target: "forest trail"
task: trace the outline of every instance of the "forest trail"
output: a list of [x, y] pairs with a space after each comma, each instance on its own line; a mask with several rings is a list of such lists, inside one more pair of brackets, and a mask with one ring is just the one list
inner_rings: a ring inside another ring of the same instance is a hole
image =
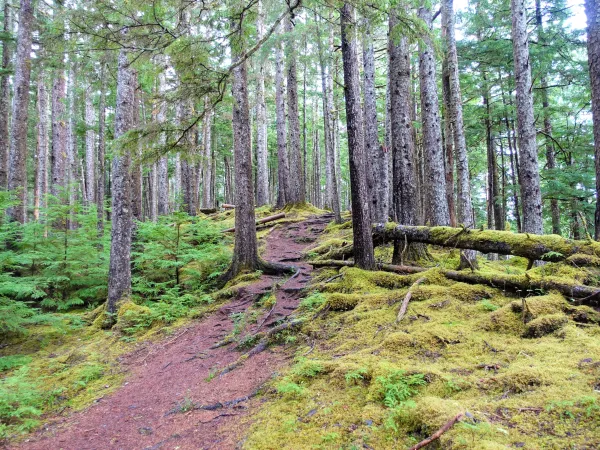
[[280, 262], [298, 267], [298, 275], [288, 279], [266, 276], [241, 289], [236, 297], [221, 306], [218, 311], [200, 321], [179, 330], [176, 334], [160, 342], [149, 343], [120, 362], [130, 372], [121, 388], [85, 410], [47, 424], [37, 436], [12, 448], [19, 449], [87, 450], [114, 449], [195, 449], [232, 449], [237, 447], [244, 431], [243, 417], [261, 401], [257, 398], [239, 402], [234, 407], [209, 410], [191, 409], [192, 403], [206, 405], [243, 398], [252, 394], [285, 364], [290, 355], [281, 347], [274, 347], [251, 357], [240, 367], [221, 376], [212, 376], [221, 369], [237, 360], [244, 352], [234, 349], [235, 344], [210, 349], [231, 332], [234, 326], [232, 314], [244, 312], [261, 296], [270, 292], [276, 283], [282, 283], [275, 291], [277, 301], [274, 307], [265, 312], [240, 335], [268, 329], [291, 315], [298, 305], [301, 290], [310, 280], [312, 267], [301, 260], [302, 253], [320, 234], [331, 219], [329, 215], [312, 217], [302, 222], [288, 223], [276, 228], [267, 236], [263, 259], [273, 262]]

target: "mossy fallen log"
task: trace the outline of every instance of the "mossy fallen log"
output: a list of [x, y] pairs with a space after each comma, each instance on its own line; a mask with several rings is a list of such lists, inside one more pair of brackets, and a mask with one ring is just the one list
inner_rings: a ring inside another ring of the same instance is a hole
[[[574, 299], [574, 304], [600, 305], [600, 288], [583, 285], [560, 278], [550, 276], [546, 277], [532, 277], [527, 274], [523, 275], [509, 275], [439, 269], [440, 268], [430, 269], [412, 266], [400, 266], [388, 264], [381, 264], [377, 267], [383, 271], [387, 271], [402, 274], [412, 274], [424, 272], [428, 270], [435, 270], [450, 280], [471, 284], [481, 284], [526, 295], [541, 291], [557, 291], [567, 298]], [[350, 261], [341, 261], [330, 260], [326, 261], [314, 261], [310, 263], [315, 267], [354, 267], [354, 263]]]
[[[540, 260], [554, 262], [561, 261], [573, 255], [581, 255], [600, 256], [600, 243], [595, 241], [569, 240], [557, 235], [538, 235], [527, 233], [514, 233], [506, 231], [488, 230], [476, 230], [463, 228], [412, 226], [399, 225], [395, 223], [375, 225], [373, 229], [374, 242], [388, 242], [396, 239], [454, 248], [476, 250], [483, 253], [493, 253], [523, 257], [532, 260]], [[578, 261], [584, 261], [581, 257]]]

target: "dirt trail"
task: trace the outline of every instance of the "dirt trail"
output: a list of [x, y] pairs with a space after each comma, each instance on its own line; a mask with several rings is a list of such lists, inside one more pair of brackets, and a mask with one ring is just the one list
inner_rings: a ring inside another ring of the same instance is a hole
[[[77, 450], [106, 449], [195, 449], [235, 449], [242, 437], [240, 418], [261, 402], [257, 399], [241, 402], [234, 407], [211, 410], [195, 410], [168, 414], [176, 407], [190, 401], [204, 405], [233, 400], [248, 396], [284, 366], [289, 355], [281, 348], [273, 347], [248, 359], [242, 366], [222, 376], [206, 381], [214, 371], [236, 361], [241, 353], [233, 348], [234, 344], [214, 349], [209, 348], [229, 334], [233, 326], [231, 313], [246, 311], [260, 294], [269, 292], [274, 283], [281, 283], [284, 279], [264, 275], [260, 280], [243, 289], [236, 298], [225, 304], [215, 313], [199, 322], [180, 330], [176, 335], [125, 358], [123, 363], [130, 371], [122, 387], [86, 410], [58, 420], [46, 426], [43, 432], [14, 448], [27, 449]], [[311, 278], [311, 267], [300, 260], [302, 252], [313, 241], [332, 218], [328, 216], [319, 216], [297, 223], [286, 224], [272, 231], [267, 238], [263, 258], [268, 261], [285, 263], [299, 267], [299, 274], [283, 283], [276, 291], [277, 303], [273, 309], [263, 314], [249, 331], [254, 333], [259, 324], [263, 331], [289, 316], [299, 304], [299, 292]]]

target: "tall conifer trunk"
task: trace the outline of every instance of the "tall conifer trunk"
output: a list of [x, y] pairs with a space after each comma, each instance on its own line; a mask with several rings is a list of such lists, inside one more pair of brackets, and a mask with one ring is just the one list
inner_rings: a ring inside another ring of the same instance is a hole
[[527, 23], [525, 0], [511, 0], [513, 51], [515, 71], [517, 118], [519, 157], [520, 162], [519, 167], [521, 198], [523, 210], [523, 231], [538, 234], [543, 234], [542, 211], [542, 205], [538, 161], [532, 90], [531, 65], [528, 42]]
[[[129, 296], [131, 289], [131, 244], [132, 236], [131, 179], [130, 172], [131, 160], [129, 152], [125, 151], [124, 153], [114, 156], [112, 163], [112, 219], [111, 242], [108, 284], [108, 296], [106, 309], [108, 313], [113, 314], [117, 311], [119, 302]], [[119, 54], [118, 63], [117, 88], [117, 100], [115, 116], [115, 138], [119, 137], [131, 129], [133, 125], [135, 81], [126, 50], [122, 49]]]
[[29, 93], [31, 66], [31, 58], [33, 15], [33, 6], [31, 0], [21, 0], [19, 12], [19, 27], [17, 41], [17, 47], [14, 82], [14, 93], [12, 113], [12, 125], [10, 141], [8, 187], [9, 190], [17, 191], [17, 196], [19, 203], [8, 211], [10, 218], [24, 224], [27, 217], [26, 211], [27, 173], [27, 136]]
[[363, 269], [371, 270], [375, 268], [375, 263], [371, 230], [370, 198], [366, 178], [366, 158], [363, 132], [364, 128], [363, 115], [360, 100], [360, 87], [355, 25], [354, 8], [348, 3], [344, 3], [341, 12], [341, 35], [344, 75], [344, 86], [348, 140], [351, 192], [353, 232], [354, 242], [354, 256], [357, 266]]
[[[12, 57], [11, 44], [8, 40], [4, 40], [2, 44], [3, 51], [2, 60], [2, 68], [3, 72], [0, 76], [0, 189], [6, 189], [8, 180], [8, 167], [10, 142], [9, 129], [10, 93], [10, 77], [8, 73]], [[12, 13], [10, 4], [10, 0], [5, 0], [4, 5], [4, 16], [3, 31], [7, 37], [12, 35]]]

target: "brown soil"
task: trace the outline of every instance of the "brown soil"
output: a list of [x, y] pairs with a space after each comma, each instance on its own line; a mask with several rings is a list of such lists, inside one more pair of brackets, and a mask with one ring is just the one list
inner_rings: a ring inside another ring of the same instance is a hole
[[277, 301], [274, 309], [264, 312], [255, 325], [243, 331], [243, 335], [266, 330], [286, 319], [298, 306], [301, 290], [311, 278], [311, 267], [300, 260], [302, 252], [319, 234], [331, 218], [327, 216], [320, 216], [298, 223], [285, 224], [273, 230], [266, 239], [266, 247], [263, 256], [264, 260], [297, 266], [300, 274], [288, 279], [265, 276], [245, 288], [233, 299], [212, 315], [179, 331], [175, 336], [149, 346], [124, 358], [122, 364], [130, 371], [123, 386], [84, 411], [50, 422], [33, 438], [12, 448], [27, 449], [77, 450], [100, 449], [224, 449], [233, 449], [240, 446], [245, 430], [241, 419], [260, 404], [259, 398], [243, 401], [231, 406], [210, 410], [175, 411], [190, 405], [212, 405], [243, 398], [252, 394], [286, 364], [289, 355], [282, 347], [273, 347], [246, 360], [243, 365], [230, 372], [207, 381], [211, 375], [239, 358], [243, 351], [234, 349], [235, 344], [212, 349], [213, 345], [221, 341], [233, 328], [232, 313], [246, 311], [261, 294], [269, 292], [276, 283], [283, 283], [275, 290]]

